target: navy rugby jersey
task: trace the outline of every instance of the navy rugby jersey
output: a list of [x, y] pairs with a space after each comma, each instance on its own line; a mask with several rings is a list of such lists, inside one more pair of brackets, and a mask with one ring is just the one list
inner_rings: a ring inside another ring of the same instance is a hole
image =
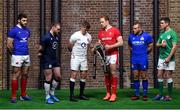
[[44, 59], [49, 61], [54, 60], [56, 60], [57, 56], [56, 55], [56, 51], [58, 47], [58, 44], [59, 40], [58, 36], [51, 36], [53, 35], [49, 32], [43, 37], [42, 38], [40, 43], [41, 45], [44, 49], [43, 53], [43, 57]]

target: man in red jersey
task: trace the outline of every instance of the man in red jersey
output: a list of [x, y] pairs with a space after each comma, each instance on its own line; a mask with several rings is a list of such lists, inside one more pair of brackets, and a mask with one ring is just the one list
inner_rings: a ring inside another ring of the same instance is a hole
[[[100, 22], [102, 29], [99, 30], [98, 35], [98, 43], [102, 44], [103, 45], [105, 49], [106, 59], [106, 65], [108, 66], [109, 70], [109, 71], [104, 74], [105, 78], [106, 92], [107, 92], [105, 97], [102, 99], [112, 102], [116, 101], [116, 99], [117, 79], [116, 65], [118, 64], [118, 47], [122, 46], [123, 44], [123, 39], [121, 34], [119, 30], [119, 29], [116, 28], [110, 25], [109, 18], [108, 16], [104, 16], [100, 17]], [[112, 92], [111, 90], [112, 88]]]

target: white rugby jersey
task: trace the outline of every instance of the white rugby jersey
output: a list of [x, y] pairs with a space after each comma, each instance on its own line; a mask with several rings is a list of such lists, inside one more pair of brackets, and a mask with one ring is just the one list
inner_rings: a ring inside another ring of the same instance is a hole
[[75, 45], [73, 46], [72, 51], [72, 55], [81, 56], [86, 56], [87, 54], [88, 43], [89, 45], [92, 39], [91, 35], [88, 33], [87, 32], [84, 36], [81, 32], [82, 31], [78, 31], [74, 33], [73, 33], [70, 38], [69, 42]]

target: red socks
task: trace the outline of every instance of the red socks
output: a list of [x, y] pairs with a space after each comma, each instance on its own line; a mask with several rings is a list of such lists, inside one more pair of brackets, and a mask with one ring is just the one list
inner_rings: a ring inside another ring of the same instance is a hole
[[21, 79], [21, 96], [26, 96], [26, 91], [27, 79]]
[[113, 77], [113, 75], [111, 80], [112, 82], [111, 81], [112, 90], [112, 94], [116, 94], [117, 88], [117, 77]]
[[109, 75], [105, 75], [105, 81], [106, 89], [107, 93], [111, 93], [111, 80]]
[[12, 97], [16, 97], [16, 92], [18, 85], [18, 81], [16, 80], [12, 80], [11, 83], [12, 93]]

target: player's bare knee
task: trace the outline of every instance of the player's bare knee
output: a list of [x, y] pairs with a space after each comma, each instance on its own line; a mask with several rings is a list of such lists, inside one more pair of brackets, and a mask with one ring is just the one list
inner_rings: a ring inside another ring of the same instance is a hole
[[139, 74], [134, 74], [134, 80], [139, 80]]
[[28, 73], [25, 73], [21, 75], [22, 79], [27, 79], [28, 77]]

